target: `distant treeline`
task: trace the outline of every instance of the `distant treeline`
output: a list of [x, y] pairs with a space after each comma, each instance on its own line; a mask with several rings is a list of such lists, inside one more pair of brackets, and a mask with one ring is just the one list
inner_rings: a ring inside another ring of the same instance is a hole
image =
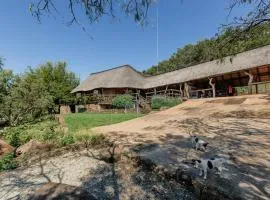
[[195, 44], [190, 44], [186, 45], [182, 48], [177, 49], [177, 51], [167, 60], [162, 61], [156, 65], [149, 68], [142, 73], [153, 75], [160, 74], [190, 66], [204, 62], [210, 61], [223, 58], [225, 56], [234, 55], [234, 54], [252, 49], [269, 44], [270, 44], [270, 24], [266, 23], [252, 28], [251, 33], [246, 34], [242, 30], [236, 29], [227, 29], [221, 32], [221, 33], [210, 39], [206, 39], [198, 42]]

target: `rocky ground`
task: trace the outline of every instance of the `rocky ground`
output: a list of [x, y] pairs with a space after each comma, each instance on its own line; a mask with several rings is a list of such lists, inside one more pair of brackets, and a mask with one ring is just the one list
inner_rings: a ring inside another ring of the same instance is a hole
[[[119, 199], [178, 199], [196, 199], [194, 195], [186, 189], [180, 184], [172, 180], [170, 181], [165, 179], [154, 172], [137, 167], [134, 166], [130, 159], [124, 157], [114, 162], [109, 162], [105, 159], [100, 159], [99, 152], [108, 151], [105, 149], [100, 149], [99, 151], [91, 150], [78, 151], [66, 153], [62, 155], [47, 159], [40, 159], [40, 161], [25, 168], [21, 168], [1, 174], [0, 185], [0, 199], [6, 200], [9, 199], [27, 199], [38, 189], [43, 185], [47, 183], [59, 183], [71, 185], [84, 190], [91, 194], [96, 199], [104, 200]], [[49, 194], [55, 191], [54, 190], [49, 192]]]

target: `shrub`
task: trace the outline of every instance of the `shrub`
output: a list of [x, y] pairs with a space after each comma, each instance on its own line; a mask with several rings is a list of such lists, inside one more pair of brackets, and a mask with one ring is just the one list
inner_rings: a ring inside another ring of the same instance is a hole
[[16, 147], [20, 146], [22, 142], [20, 138], [20, 133], [18, 129], [14, 129], [13, 131], [9, 131], [6, 135], [5, 133], [6, 137], [5, 138], [10, 145], [14, 147]]
[[112, 104], [112, 105], [116, 107], [117, 108], [129, 108], [133, 106], [134, 104], [133, 100], [133, 96], [129, 94], [123, 94], [125, 95], [120, 95], [115, 97], [114, 99], [113, 97]]
[[63, 135], [65, 136], [61, 137], [60, 141], [62, 146], [65, 146], [75, 143], [75, 138], [73, 134], [66, 134], [68, 135]]
[[181, 103], [182, 102], [181, 99], [177, 98], [168, 97], [162, 96], [154, 96], [152, 99], [151, 105], [153, 109], [160, 109], [162, 107], [172, 107], [177, 105]]
[[13, 169], [17, 167], [17, 164], [15, 160], [14, 159], [14, 153], [9, 153], [7, 154], [6, 154], [1, 157], [0, 158], [0, 172], [6, 170], [8, 170]]
[[96, 135], [92, 135], [88, 133], [84, 133], [80, 134], [77, 134], [76, 136], [76, 140], [83, 143], [85, 147], [88, 147], [92, 145], [97, 145], [102, 144], [105, 140], [105, 136], [101, 134]]
[[50, 142], [56, 140], [61, 134], [57, 129], [58, 125], [55, 121], [48, 120], [40, 122], [33, 124], [26, 124], [15, 127], [11, 127], [4, 131], [4, 139], [11, 145], [15, 147], [17, 147], [21, 145], [26, 143], [32, 139], [34, 139], [43, 142]]

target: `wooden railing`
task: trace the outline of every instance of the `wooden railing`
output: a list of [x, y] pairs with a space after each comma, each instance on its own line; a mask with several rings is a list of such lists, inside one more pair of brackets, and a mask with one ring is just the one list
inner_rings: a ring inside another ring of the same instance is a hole
[[191, 90], [190, 92], [190, 98], [203, 98], [212, 97], [212, 88], [208, 88], [206, 89]]
[[157, 95], [169, 97], [180, 97], [181, 95], [181, 94], [180, 90], [172, 89], [168, 89], [166, 90], [160, 90], [155, 92], [151, 92], [145, 93], [146, 95], [146, 99], [147, 101], [151, 101], [152, 97]]
[[252, 92], [252, 94], [259, 94], [270, 93], [270, 81], [265, 81], [267, 82], [256, 82], [251, 84]]

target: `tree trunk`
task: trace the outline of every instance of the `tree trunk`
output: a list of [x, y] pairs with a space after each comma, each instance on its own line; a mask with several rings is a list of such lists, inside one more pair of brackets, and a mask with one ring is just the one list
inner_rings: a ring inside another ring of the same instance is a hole
[[213, 96], [215, 99], [216, 95], [215, 83], [211, 82], [213, 81], [213, 78], [209, 78], [209, 84], [212, 88]]

